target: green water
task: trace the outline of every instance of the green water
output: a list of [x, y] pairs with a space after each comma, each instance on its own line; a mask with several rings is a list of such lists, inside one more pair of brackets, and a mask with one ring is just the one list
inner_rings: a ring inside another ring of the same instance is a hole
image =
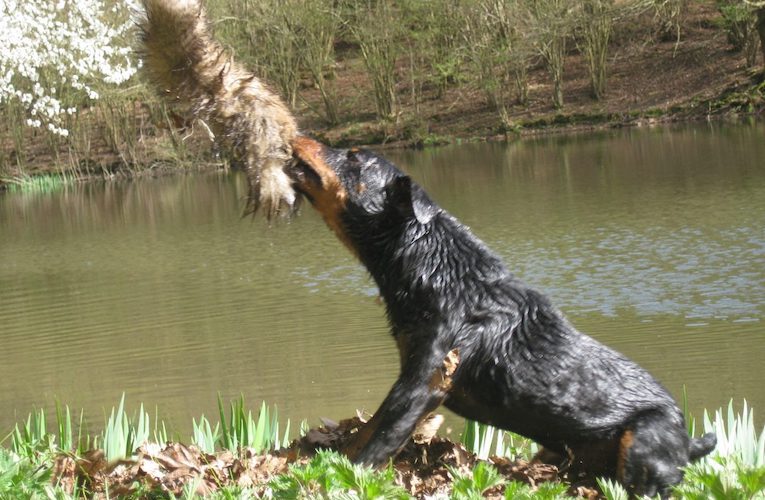
[[[130, 409], [142, 402], [188, 440], [192, 417], [217, 416], [216, 393], [230, 400], [242, 393], [254, 409], [262, 399], [278, 406], [280, 415], [317, 424], [319, 417], [345, 418], [359, 409], [374, 410], [395, 378], [399, 361], [371, 280], [307, 205], [296, 220], [269, 228], [262, 220], [240, 219], [245, 187], [241, 176], [210, 174], [101, 185], [93, 184], [46, 194], [8, 193], [0, 197], [0, 423], [2, 433], [35, 407], [51, 408], [56, 399], [82, 410], [96, 428], [125, 391]], [[704, 125], [678, 128], [633, 130], [495, 144], [465, 145], [422, 151], [390, 151], [385, 153], [424, 186], [434, 199], [467, 224], [508, 262], [510, 268], [529, 283], [549, 294], [579, 328], [640, 362], [679, 397], [685, 384], [695, 412], [747, 398], [762, 424], [765, 409], [765, 125]]]

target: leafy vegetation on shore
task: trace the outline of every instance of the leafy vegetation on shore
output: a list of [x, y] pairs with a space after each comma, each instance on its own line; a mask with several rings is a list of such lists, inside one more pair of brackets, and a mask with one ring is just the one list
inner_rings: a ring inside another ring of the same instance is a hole
[[[113, 408], [101, 434], [92, 437], [83, 433], [82, 420], [74, 421], [68, 407], [57, 407], [54, 428], [49, 430], [43, 410], [34, 411], [5, 438], [0, 449], [0, 498], [44, 498], [64, 500], [78, 498], [205, 498], [220, 499], [247, 498], [408, 498], [432, 495], [439, 498], [470, 499], [485, 497], [515, 499], [558, 499], [573, 496], [593, 498], [599, 494], [593, 487], [572, 485], [551, 466], [532, 467], [527, 460], [532, 454], [531, 443], [509, 433], [468, 422], [462, 437], [468, 448], [436, 436], [427, 442], [410, 443], [396, 460], [381, 472], [351, 464], [344, 456], [324, 448], [335, 448], [363, 424], [356, 419], [309, 430], [303, 427], [301, 437], [290, 444], [279, 430], [277, 414], [263, 403], [256, 419], [240, 399], [230, 403], [228, 416], [219, 398], [220, 420], [213, 428], [203, 416], [195, 425], [190, 447], [169, 441], [165, 425], [155, 420], [154, 425], [143, 407], [131, 418], [124, 412], [124, 398]], [[728, 407], [703, 416], [704, 432], [716, 432], [720, 443], [712, 455], [688, 467], [685, 481], [676, 489], [675, 497], [685, 499], [745, 499], [765, 497], [765, 431], [755, 430], [753, 412], [744, 401], [742, 412], [735, 413], [732, 400]], [[615, 499], [627, 498], [626, 492], [615, 482], [598, 480], [602, 498]]]
[[[759, 57], [758, 18], [765, 18], [765, 6], [742, 0], [689, 2], [682, 0], [580, 0], [576, 2], [508, 0], [405, 0], [393, 3], [317, 0], [207, 0], [217, 33], [234, 54], [272, 83], [293, 106], [304, 127], [328, 142], [337, 144], [397, 141], [421, 145], [449, 142], [452, 137], [480, 137], [535, 128], [652, 121], [663, 115], [690, 116], [713, 113], [756, 113], [765, 106], [761, 85], [743, 67], [754, 67]], [[16, 1], [0, 6], [0, 38], [9, 47], [0, 57], [0, 186], [27, 185], [19, 180], [46, 172], [75, 177], [115, 178], [160, 170], [169, 164], [174, 169], [221, 162], [209, 153], [209, 140], [196, 124], [185, 124], [165, 108], [134, 74], [137, 66], [129, 56], [134, 39], [128, 13], [139, 4], [104, 0], [53, 3], [38, 0], [15, 7]], [[658, 74], [698, 65], [700, 57], [726, 60], [704, 85], [717, 85], [698, 103], [686, 88], [664, 90], [672, 77], [654, 79], [662, 88], [615, 87], [614, 81], [627, 77], [628, 85], [650, 64]], [[686, 52], [684, 44], [688, 36], [694, 37]], [[731, 73], [721, 80], [720, 71]]]

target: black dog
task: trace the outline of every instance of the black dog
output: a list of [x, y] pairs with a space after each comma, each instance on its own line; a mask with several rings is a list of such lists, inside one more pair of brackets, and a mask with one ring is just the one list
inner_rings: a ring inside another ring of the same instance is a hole
[[[671, 486], [682, 480], [684, 465], [709, 453], [717, 442], [713, 433], [696, 440], [688, 437], [683, 415], [667, 390], [634, 362], [576, 330], [549, 300], [514, 277], [500, 259], [464, 226], [428, 198], [425, 192], [392, 164], [368, 151], [331, 149], [302, 136], [293, 142], [296, 164], [289, 173], [297, 190], [308, 198], [334, 232], [362, 262], [374, 278], [385, 301], [389, 321], [401, 355], [401, 374], [382, 404], [348, 452], [358, 462], [379, 466], [399, 451], [421, 418], [442, 402], [457, 414], [529, 437], [589, 473], [618, 479], [632, 494], [668, 496]], [[445, 370], [451, 352], [454, 371]]]

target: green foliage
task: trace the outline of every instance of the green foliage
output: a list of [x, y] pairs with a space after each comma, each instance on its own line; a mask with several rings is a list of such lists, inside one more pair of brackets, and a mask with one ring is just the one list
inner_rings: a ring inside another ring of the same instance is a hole
[[479, 462], [475, 466], [470, 474], [463, 474], [457, 468], [449, 467], [449, 471], [453, 478], [452, 485], [452, 493], [451, 498], [458, 500], [473, 500], [483, 498], [485, 493], [491, 489], [500, 486], [506, 482], [494, 467], [485, 462]]
[[30, 413], [26, 421], [22, 426], [16, 425], [11, 435], [11, 450], [17, 455], [31, 459], [35, 459], [39, 454], [51, 450], [54, 446], [54, 437], [47, 432], [45, 414], [43, 408]]
[[[281, 434], [276, 407], [272, 411], [263, 401], [257, 419], [253, 418], [252, 412], [246, 409], [243, 396], [229, 403], [229, 413], [227, 418], [223, 401], [219, 394], [218, 403], [220, 421], [213, 426], [207, 418], [203, 416], [198, 421], [194, 418], [192, 422], [193, 430], [191, 441], [205, 453], [212, 454], [218, 449], [226, 449], [234, 451], [246, 448], [251, 448], [258, 453], [273, 449], [277, 450], [289, 446], [290, 430], [290, 421], [287, 420], [285, 430]], [[307, 431], [305, 422], [302, 422], [300, 431], [301, 435]]]
[[709, 456], [687, 467], [685, 481], [675, 490], [682, 498], [697, 499], [744, 499], [765, 497], [765, 429], [758, 434], [755, 428], [753, 411], [744, 400], [741, 413], [735, 413], [732, 399], [725, 410], [718, 409], [712, 418], [705, 410], [704, 415], [704, 432], [714, 432], [717, 436], [717, 447]]
[[64, 409], [57, 405], [57, 427], [60, 445], [56, 445], [56, 436], [48, 431], [44, 409], [34, 410], [23, 424], [15, 426], [14, 430], [10, 435], [10, 448], [0, 447], [0, 498], [31, 498], [62, 499], [71, 498], [51, 483], [52, 467], [56, 456], [63, 450], [71, 450], [73, 445], [71, 426], [71, 417], [68, 407]]
[[[680, 499], [744, 499], [765, 498], [765, 432], [756, 432], [752, 410], [745, 401], [740, 412], [736, 412], [731, 401], [727, 407], [704, 415], [704, 432], [716, 432], [719, 445], [712, 455], [687, 468], [684, 482], [675, 489], [674, 496]], [[6, 447], [0, 447], [0, 498], [35, 498], [64, 499], [79, 498], [78, 494], [70, 495], [51, 483], [51, 471], [55, 458], [62, 450], [80, 452], [84, 445], [81, 430], [76, 439], [69, 407], [56, 405], [56, 426], [47, 426], [44, 410], [35, 410], [9, 434]], [[380, 472], [351, 463], [345, 457], [333, 452], [321, 452], [307, 463], [291, 466], [288, 473], [275, 477], [266, 486], [276, 498], [366, 499], [379, 498], [411, 498], [395, 481], [395, 471], [391, 465]], [[245, 408], [243, 397], [230, 403], [230, 416], [225, 416], [223, 401], [218, 397], [221, 421], [213, 427], [204, 417], [194, 423], [194, 442], [208, 454], [218, 448], [237, 449], [242, 446], [251, 446], [259, 451], [286, 444], [287, 434], [280, 436], [275, 412], [263, 404], [256, 420]], [[487, 462], [479, 462], [472, 471], [465, 473], [453, 468], [449, 470], [453, 478], [451, 497], [458, 500], [483, 498], [486, 493], [500, 493], [504, 486], [504, 497], [508, 499], [565, 499], [567, 485], [553, 482], [530, 486], [519, 482], [507, 481]], [[124, 411], [124, 394], [117, 408], [112, 410], [104, 431], [95, 444], [102, 445], [109, 461], [131, 455], [135, 447], [150, 439], [166, 440], [167, 434], [163, 424], [152, 426], [142, 404], [136, 418], [128, 418]], [[530, 442], [484, 425], [468, 423], [462, 438], [467, 447], [482, 455], [517, 453], [530, 456]], [[211, 494], [212, 499], [255, 499], [258, 488], [227, 486]], [[628, 498], [624, 489], [614, 481], [598, 480], [599, 485], [606, 500], [620, 500]], [[144, 485], [127, 498], [171, 498]], [[181, 498], [196, 498], [196, 484], [190, 483], [184, 487]]]
[[608, 479], [598, 478], [597, 481], [599, 487], [606, 500], [629, 500], [629, 493], [618, 482]]
[[566, 484], [551, 482], [546, 482], [539, 484], [535, 489], [524, 483], [514, 481], [508, 483], [505, 489], [505, 494], [504, 498], [508, 500], [559, 500], [570, 497], [566, 494], [567, 488]]
[[464, 10], [465, 25], [464, 30], [466, 60], [470, 63], [471, 72], [475, 77], [475, 83], [485, 95], [487, 102], [497, 113], [503, 125], [510, 126], [509, 109], [511, 86], [506, 83], [510, 73], [510, 64], [514, 56], [511, 52], [514, 46], [512, 35], [514, 26], [510, 21], [515, 19], [509, 8], [514, 2], [496, 2], [489, 0], [476, 0], [469, 3]]
[[0, 498], [46, 498], [46, 494], [50, 489], [49, 485], [51, 473], [48, 467], [41, 466], [41, 459], [35, 460], [26, 457], [22, 457], [10, 450], [0, 447]]
[[[203, 497], [207, 500], [252, 500], [265, 497], [257, 494], [256, 490], [252, 488], [245, 488], [237, 486], [225, 486]], [[197, 499], [201, 497], [196, 494], [194, 489], [187, 485], [184, 489], [184, 494], [180, 497], [183, 499]]]
[[684, 482], [677, 487], [676, 491], [683, 499], [700, 500], [704, 499], [725, 500], [739, 500], [758, 498], [765, 498], [765, 467], [752, 467], [743, 465], [738, 457], [715, 456], [707, 461], [706, 465], [692, 465], [686, 470]]
[[293, 465], [287, 474], [279, 475], [268, 483], [276, 498], [318, 498], [335, 499], [348, 498], [371, 499], [406, 499], [410, 497], [403, 489], [394, 483], [395, 473], [391, 465], [378, 473], [371, 468], [353, 464], [345, 457], [335, 452], [321, 451], [306, 465]]
[[83, 419], [82, 413], [80, 417], [77, 436], [75, 440], [72, 424], [71, 412], [68, 406], [62, 407], [57, 401], [56, 406], [56, 428], [57, 434], [53, 434], [48, 430], [46, 417], [43, 409], [35, 410], [29, 414], [25, 422], [21, 425], [17, 424], [10, 436], [10, 449], [16, 455], [32, 460], [37, 460], [40, 456], [58, 452], [70, 452], [79, 453], [83, 448], [89, 446], [89, 438], [82, 435]]
[[721, 23], [722, 27], [725, 31], [728, 40], [736, 51], [740, 51], [744, 54], [748, 68], [754, 67], [756, 61], [759, 45], [759, 39], [757, 31], [757, 18], [754, 6], [743, 0], [717, 0], [717, 8], [721, 15]]
[[[529, 69], [544, 60], [553, 84], [553, 104], [558, 108], [563, 106], [563, 72], [568, 42], [575, 38], [588, 64], [593, 94], [599, 98], [605, 93], [610, 39], [648, 8], [652, 8], [662, 33], [678, 41], [687, 0], [582, 0], [574, 3], [561, 0], [403, 0], [396, 2], [369, 0], [212, 0], [204, 2], [215, 24], [215, 33], [239, 60], [276, 87], [290, 105], [302, 104], [332, 126], [341, 122], [341, 115], [354, 110], [351, 120], [365, 121], [368, 108], [350, 104], [341, 110], [341, 100], [352, 102], [356, 97], [338, 93], [335, 67], [350, 66], [346, 60], [361, 56], [370, 80], [358, 93], [374, 97], [376, 117], [397, 129], [393, 132], [353, 140], [378, 143], [392, 136], [409, 138], [416, 144], [443, 143], [443, 138], [429, 135], [430, 125], [419, 107], [433, 97], [441, 100], [448, 89], [460, 88], [460, 96], [479, 90], [498, 115], [498, 129], [507, 133], [516, 129], [520, 105], [528, 103]], [[57, 110], [56, 127], [68, 135], [30, 125], [29, 107], [15, 98], [0, 105], [0, 141], [8, 145], [0, 154], [0, 183], [10, 189], [47, 191], [71, 181], [64, 176], [32, 182], [25, 173], [30, 160], [42, 156], [31, 152], [30, 139], [42, 140], [58, 170], [70, 176], [111, 174], [113, 163], [130, 174], [150, 166], [157, 157], [181, 167], [207, 158], [175, 133], [155, 95], [133, 79], [118, 86], [114, 78], [87, 84], [96, 100], [69, 86], [71, 77], [42, 65], [39, 70], [42, 84], [61, 105], [44, 107]], [[754, 65], [758, 45], [753, 4], [745, 0], [715, 0], [722, 17], [721, 25], [735, 47], [744, 51], [749, 66]], [[82, 4], [108, 6], [101, 12], [92, 12], [104, 27], [127, 27], [127, 10], [121, 2], [107, 0]], [[108, 46], [97, 45], [105, 53], [123, 59], [131, 33], [121, 29]], [[299, 99], [304, 88], [316, 89], [316, 100]], [[66, 60], [78, 61], [75, 49]], [[108, 38], [89, 37], [101, 43]]]
[[555, 108], [560, 110], [563, 106], [563, 92], [562, 88], [565, 57], [569, 39], [574, 30], [577, 12], [576, 5], [566, 0], [548, 0], [540, 2], [526, 2], [528, 20], [525, 28], [532, 34], [534, 48], [545, 63], [553, 82], [553, 92], [552, 101]]
[[[58, 401], [56, 404], [56, 417], [59, 439], [59, 449], [66, 451], [73, 451], [79, 444], [79, 438], [76, 444], [73, 439], [71, 413], [68, 405], [62, 408]], [[80, 431], [82, 427], [82, 415], [81, 413]]]

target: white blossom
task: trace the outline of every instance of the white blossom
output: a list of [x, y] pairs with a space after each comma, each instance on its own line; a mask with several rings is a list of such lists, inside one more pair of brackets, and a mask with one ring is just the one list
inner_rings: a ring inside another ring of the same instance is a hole
[[99, 82], [118, 85], [126, 81], [137, 71], [131, 59], [126, 34], [133, 24], [129, 18], [129, 13], [136, 10], [136, 0], [125, 2], [117, 0], [59, 0], [55, 2], [48, 0], [0, 0], [0, 104], [17, 100], [32, 118], [25, 120], [29, 127], [45, 127], [54, 134], [68, 136], [68, 131], [62, 127], [62, 118], [77, 111], [70, 106], [64, 106], [58, 98], [62, 85], [80, 92], [89, 99], [96, 100], [100, 96], [92, 86]]

